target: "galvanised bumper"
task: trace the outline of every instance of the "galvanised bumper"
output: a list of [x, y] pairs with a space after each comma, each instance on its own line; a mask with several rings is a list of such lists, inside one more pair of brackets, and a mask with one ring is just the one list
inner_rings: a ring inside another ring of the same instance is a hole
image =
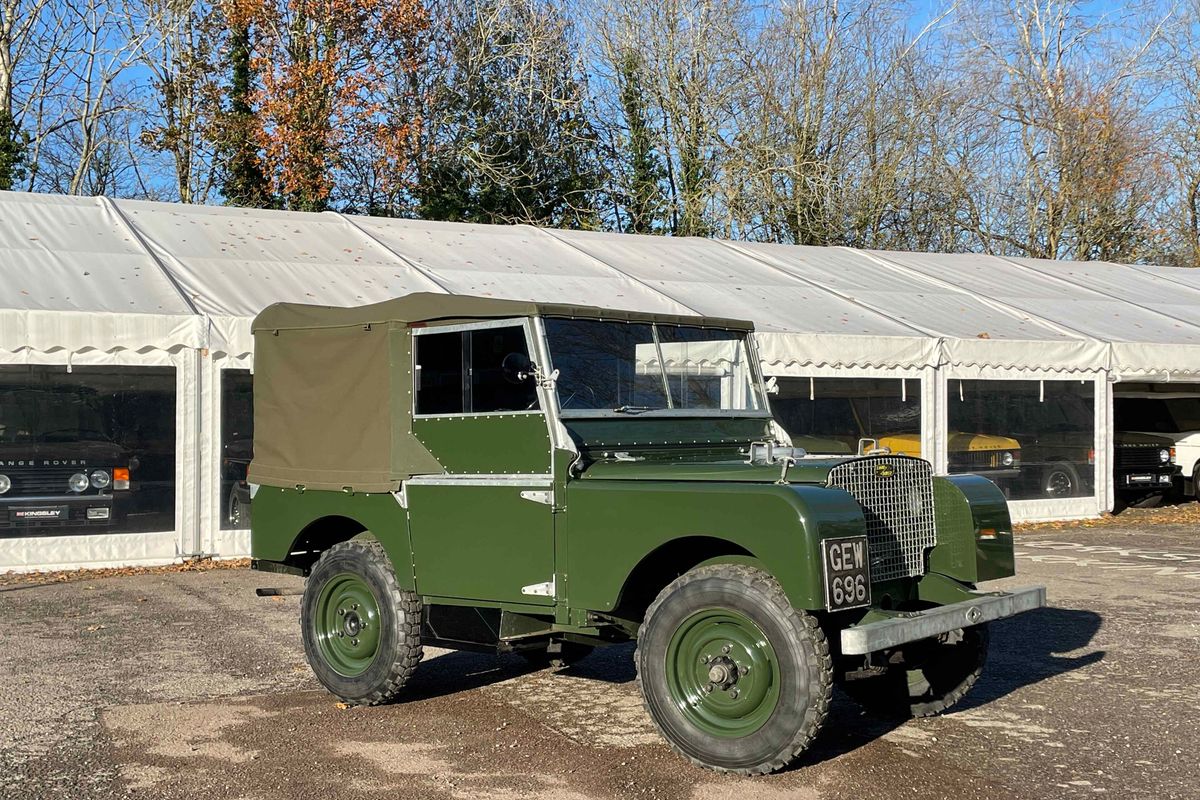
[[847, 628], [841, 631], [841, 651], [847, 655], [861, 655], [940, 635], [957, 629], [1011, 616], [1046, 606], [1046, 587], [1037, 586], [1012, 590], [1008, 592], [979, 593], [977, 598], [917, 612], [906, 612], [891, 618]]

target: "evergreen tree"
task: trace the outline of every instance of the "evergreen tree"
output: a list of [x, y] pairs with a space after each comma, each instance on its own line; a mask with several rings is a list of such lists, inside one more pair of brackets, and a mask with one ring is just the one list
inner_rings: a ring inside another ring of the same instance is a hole
[[420, 216], [429, 219], [488, 222], [521, 222], [560, 227], [595, 227], [594, 194], [598, 181], [595, 134], [586, 115], [585, 90], [567, 23], [552, 6], [509, 0], [465, 0], [453, 7], [445, 46], [448, 62], [431, 102], [430, 137], [414, 191]]
[[8, 109], [0, 109], [0, 190], [12, 190], [24, 176], [25, 155], [27, 139]]
[[664, 216], [665, 200], [662, 184], [665, 173], [663, 164], [655, 145], [654, 132], [650, 123], [643, 74], [642, 58], [635, 51], [629, 50], [622, 54], [618, 68], [619, 98], [627, 129], [623, 169], [626, 223], [622, 226], [626, 232], [646, 234], [656, 232]]
[[259, 153], [258, 124], [252, 103], [253, 85], [251, 29], [249, 23], [233, 19], [229, 28], [227, 60], [230, 74], [228, 93], [229, 107], [220, 120], [217, 143], [222, 163], [222, 191], [227, 203], [231, 205], [263, 208], [276, 206]]

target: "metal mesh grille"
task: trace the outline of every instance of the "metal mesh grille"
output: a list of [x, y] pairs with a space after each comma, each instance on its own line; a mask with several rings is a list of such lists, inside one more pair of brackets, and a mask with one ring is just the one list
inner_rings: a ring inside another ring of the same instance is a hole
[[851, 494], [861, 506], [866, 519], [871, 565], [871, 580], [875, 582], [924, 574], [924, 552], [936, 544], [932, 473], [931, 465], [924, 460], [895, 456], [882, 456], [857, 459], [837, 465], [829, 472], [828, 485], [843, 489]]
[[1161, 460], [1160, 453], [1166, 446], [1125, 445], [1114, 448], [1116, 467], [1121, 468], [1151, 468], [1165, 466], [1167, 462]]

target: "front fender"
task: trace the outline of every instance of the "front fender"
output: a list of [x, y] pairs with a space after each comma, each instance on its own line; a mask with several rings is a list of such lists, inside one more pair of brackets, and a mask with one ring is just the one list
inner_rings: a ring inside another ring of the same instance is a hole
[[860, 506], [843, 490], [810, 485], [596, 480], [576, 483], [569, 486], [563, 532], [566, 536], [568, 602], [572, 607], [607, 612], [615, 608], [626, 578], [646, 556], [675, 540], [697, 537], [726, 541], [761, 565], [777, 579], [794, 606], [801, 609], [819, 609], [824, 607], [823, 584], [818, 542], [827, 537], [865, 535], [865, 522]]

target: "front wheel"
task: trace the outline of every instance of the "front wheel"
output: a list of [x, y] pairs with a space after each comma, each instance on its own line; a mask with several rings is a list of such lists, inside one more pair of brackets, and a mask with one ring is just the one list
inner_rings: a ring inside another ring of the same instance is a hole
[[381, 545], [373, 539], [357, 539], [334, 545], [322, 554], [309, 575], [302, 600], [301, 625], [305, 654], [319, 682], [338, 698], [353, 705], [376, 705], [391, 701], [411, 676], [423, 654], [420, 642], [421, 603], [418, 596], [399, 587], [389, 558]]
[[691, 570], [666, 587], [649, 608], [639, 632], [635, 661], [644, 704], [654, 724], [672, 748], [696, 764], [724, 772], [749, 775], [769, 773], [785, 767], [811, 744], [826, 718], [831, 694], [832, 667], [826, 638], [813, 617], [793, 608], [776, 580], [762, 571], [739, 565], [712, 565]]
[[933, 716], [948, 710], [960, 701], [973, 687], [982, 673], [987, 657], [989, 639], [987, 623], [957, 630], [939, 637], [912, 643], [892, 652], [881, 673], [867, 677], [844, 681], [840, 686], [851, 698], [868, 710], [890, 716], [915, 718]]

